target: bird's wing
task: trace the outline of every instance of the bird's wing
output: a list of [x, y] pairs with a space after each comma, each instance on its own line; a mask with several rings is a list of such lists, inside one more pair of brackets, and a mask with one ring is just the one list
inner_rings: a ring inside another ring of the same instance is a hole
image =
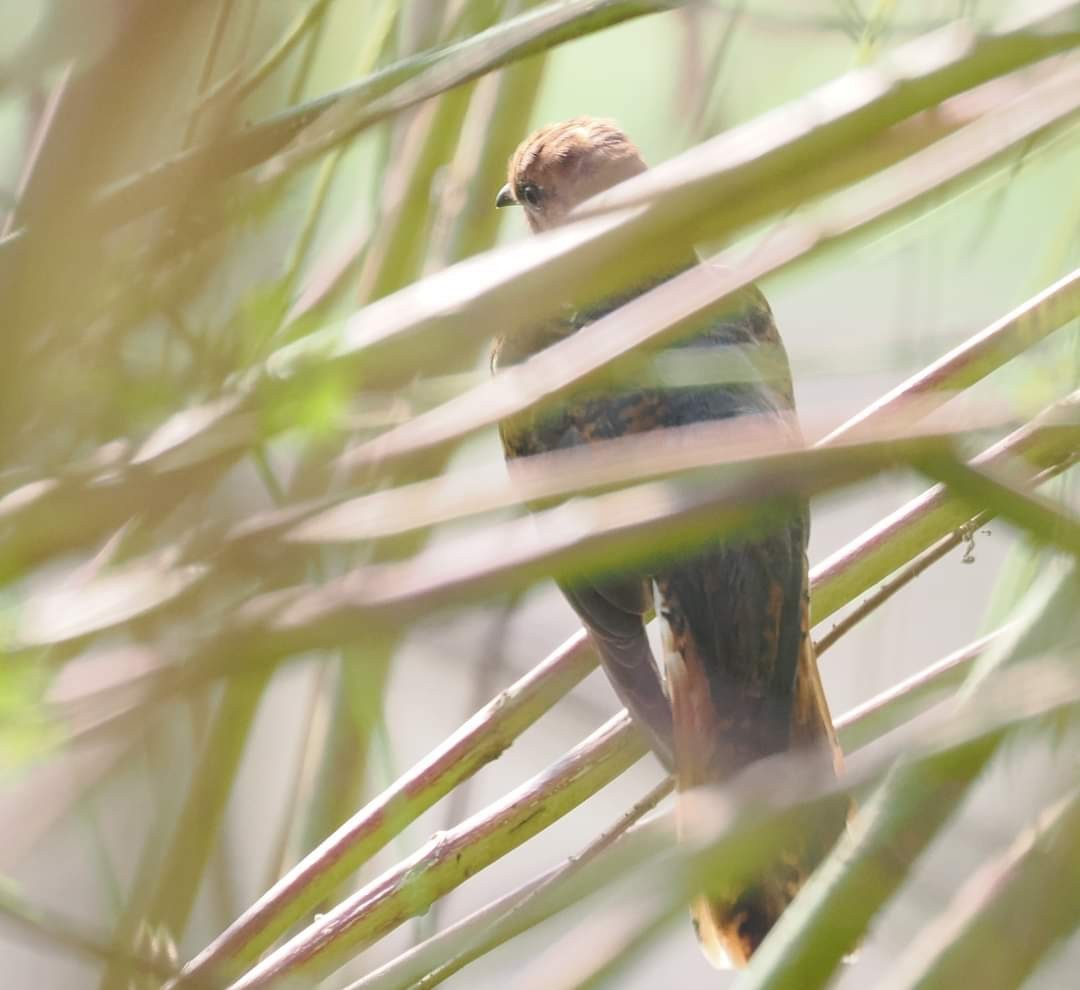
[[[721, 782], [759, 759], [794, 749], [809, 751], [824, 774], [839, 768], [839, 750], [809, 638], [804, 509], [762, 535], [716, 546], [657, 574], [657, 609], [663, 623], [664, 665], [673, 711], [678, 812], [687, 828], [694, 806], [688, 790]], [[844, 829], [843, 815], [804, 835], [746, 888], [722, 896], [698, 897], [691, 908], [696, 928], [706, 954], [714, 961], [744, 965], [803, 883]]]
[[821, 678], [813, 641], [811, 635], [808, 561], [804, 553], [803, 560], [803, 595], [800, 610], [802, 637], [796, 672], [795, 698], [793, 712], [793, 728], [796, 745], [805, 746], [819, 745], [823, 733], [831, 755], [834, 772], [839, 776], [843, 770], [843, 755]]
[[805, 516], [800, 510], [795, 518], [774, 526], [769, 533], [717, 545], [668, 566], [656, 573], [657, 606], [665, 628], [665, 658], [676, 723], [676, 756], [680, 785], [687, 788], [722, 781], [758, 759], [790, 749], [796, 741], [796, 701], [804, 623], [802, 605], [805, 587], [803, 540]]
[[579, 583], [572, 585], [560, 584], [561, 590], [588, 630], [598, 650], [603, 668], [617, 694], [637, 724], [645, 733], [654, 753], [669, 770], [675, 768], [671, 709], [660, 679], [645, 631], [644, 617], [649, 606], [646, 582], [632, 578], [616, 582]]

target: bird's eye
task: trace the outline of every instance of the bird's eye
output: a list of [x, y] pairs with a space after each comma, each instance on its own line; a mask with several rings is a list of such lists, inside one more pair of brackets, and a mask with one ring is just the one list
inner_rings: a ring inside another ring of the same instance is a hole
[[530, 206], [535, 207], [539, 205], [541, 197], [541, 191], [539, 187], [531, 183], [527, 183], [521, 187], [518, 199]]

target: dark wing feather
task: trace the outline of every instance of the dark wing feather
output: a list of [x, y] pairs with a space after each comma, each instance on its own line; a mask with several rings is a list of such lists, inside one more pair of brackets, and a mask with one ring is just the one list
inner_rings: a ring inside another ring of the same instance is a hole
[[658, 606], [667, 629], [666, 649], [680, 655], [682, 666], [695, 668], [693, 682], [705, 688], [701, 701], [709, 704], [707, 734], [677, 731], [676, 756], [682, 787], [720, 782], [760, 758], [788, 750], [792, 745], [796, 673], [802, 638], [801, 602], [803, 595], [803, 512], [797, 519], [751, 540], [729, 542], [675, 563], [657, 572]]
[[643, 623], [647, 610], [647, 585], [641, 581], [603, 584], [560, 585], [562, 591], [589, 631], [600, 655], [602, 665], [616, 693], [638, 725], [643, 729], [655, 754], [669, 771], [675, 767], [671, 710], [656, 668]]

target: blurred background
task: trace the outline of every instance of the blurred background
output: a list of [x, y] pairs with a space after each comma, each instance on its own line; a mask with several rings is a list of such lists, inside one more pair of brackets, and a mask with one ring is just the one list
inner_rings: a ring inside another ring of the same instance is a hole
[[[443, 49], [538, 7], [523, 0], [157, 0], [23, 0], [0, 11], [0, 293], [6, 301], [0, 515], [6, 660], [0, 669], [0, 868], [9, 891], [0, 938], [7, 987], [105, 987], [117, 974], [67, 938], [83, 932], [130, 947], [140, 920], [167, 925], [183, 961], [196, 953], [325, 836], [576, 631], [578, 622], [548, 579], [433, 612], [392, 632], [360, 622], [340, 641], [237, 667], [229, 676], [198, 676], [199, 646], [257, 596], [407, 554], [485, 523], [439, 526], [384, 547], [357, 543], [282, 556], [272, 535], [218, 567], [213, 553], [233, 525], [342, 488], [333, 459], [354, 440], [370, 437], [487, 378], [487, 348], [464, 344], [449, 367], [385, 390], [339, 374], [239, 414], [227, 404], [281, 348], [316, 338], [326, 347], [361, 308], [470, 256], [529, 236], [520, 212], [492, 208], [510, 152], [533, 127], [583, 113], [616, 119], [654, 165], [800, 96], [950, 22], [981, 32], [1032, 7], [1003, 0], [756, 0], [697, 3], [612, 24], [405, 107], [393, 105], [411, 79], [382, 76], [388, 109], [357, 133], [270, 174], [298, 130], [291, 113], [419, 53]], [[791, 358], [800, 413], [816, 437], [1066, 274], [1080, 262], [1080, 137], [1072, 125], [897, 221], [851, 239], [763, 282]], [[1053, 555], [995, 519], [837, 642], [820, 663], [832, 710], [838, 716], [998, 626]], [[1004, 849], [1038, 809], [1076, 783], [1076, 749], [1066, 744], [1015, 745], [993, 765], [882, 915], [838, 986], [875, 987], [924, 924], [985, 858]], [[651, 755], [560, 820], [352, 960], [324, 984], [337, 988], [577, 851], [663, 777]], [[601, 673], [593, 672], [498, 758], [411, 823], [349, 882], [352, 890], [546, 768], [620, 708]], [[1077, 387], [1076, 321], [968, 390], [970, 408], [1023, 419]], [[818, 563], [928, 487], [915, 473], [899, 470], [814, 501], [810, 562]], [[736, 974], [711, 971], [682, 918], [642, 950], [617, 986], [736, 986]], [[586, 915], [569, 911], [511, 941], [448, 979], [450, 987], [505, 987]], [[421, 473], [463, 472], [502, 461], [494, 429], [465, 441]], [[1080, 968], [1080, 946], [1070, 943], [1040, 966], [1031, 986], [1071, 987]], [[1065, 473], [1043, 491], [1075, 506], [1075, 479]], [[378, 488], [411, 480], [408, 471], [365, 481]], [[801, 208], [826, 221], [827, 199]], [[742, 236], [766, 239], [775, 218]], [[270, 143], [240, 141], [253, 125]], [[197, 674], [173, 679], [183, 657]], [[168, 471], [152, 467], [172, 449]]]

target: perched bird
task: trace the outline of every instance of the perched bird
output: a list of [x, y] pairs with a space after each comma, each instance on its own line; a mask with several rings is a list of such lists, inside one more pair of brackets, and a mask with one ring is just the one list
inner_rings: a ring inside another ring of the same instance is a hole
[[[736, 541], [716, 539], [690, 554], [659, 556], [657, 566], [562, 582], [561, 589], [593, 638], [609, 680], [663, 763], [675, 773], [678, 793], [722, 781], [761, 758], [795, 749], [807, 749], [839, 772], [840, 754], [808, 630], [808, 505], [797, 500], [788, 516], [771, 528]], [[768, 305], [759, 291], [750, 289], [672, 348], [719, 348], [732, 355], [754, 349], [772, 352], [773, 377], [743, 376], [739, 381], [662, 385], [633, 371], [618, 382], [583, 388], [557, 403], [507, 420], [499, 428], [508, 460], [628, 435], [741, 416], [763, 417], [782, 431], [793, 430], [794, 401], [789, 366]], [[541, 232], [563, 224], [580, 202], [647, 169], [636, 147], [612, 121], [581, 117], [542, 128], [523, 141], [509, 161], [509, 182], [497, 193], [496, 206], [522, 206], [532, 231]], [[699, 896], [691, 908], [702, 949], [714, 962], [744, 965], [841, 831], [844, 821], [832, 822], [806, 836], [744, 890], [723, 898]], [[582, 311], [495, 340], [493, 370], [518, 363], [698, 262], [693, 255], [636, 290]], [[654, 609], [662, 624], [664, 677], [660, 676], [646, 636], [645, 621]]]

